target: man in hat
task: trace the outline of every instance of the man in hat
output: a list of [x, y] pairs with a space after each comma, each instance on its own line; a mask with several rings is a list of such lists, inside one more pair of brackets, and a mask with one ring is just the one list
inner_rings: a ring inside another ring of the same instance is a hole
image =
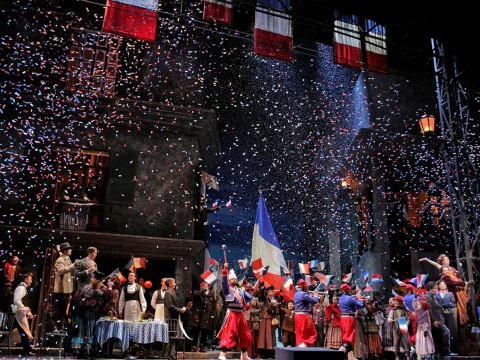
[[[342, 294], [339, 299], [339, 304], [342, 315], [340, 323], [342, 330], [342, 341], [344, 344], [340, 350], [346, 351], [346, 347], [351, 347], [355, 352], [355, 345], [363, 346], [360, 344], [355, 344], [355, 339], [361, 339], [363, 333], [361, 328], [355, 320], [355, 314], [357, 310], [364, 307], [363, 301], [360, 295], [355, 296], [351, 295], [351, 287], [344, 282], [340, 287]], [[360, 332], [357, 337], [356, 332]], [[358, 348], [357, 353], [361, 352]], [[364, 357], [362, 356], [354, 356], [357, 357]]]
[[236, 274], [233, 270], [228, 271], [228, 263], [224, 263], [224, 267], [222, 270], [222, 289], [228, 309], [223, 325], [217, 336], [220, 340], [220, 353], [219, 360], [226, 360], [226, 355], [227, 349], [235, 347], [237, 338], [241, 349], [241, 360], [251, 360], [248, 356], [247, 349], [252, 343], [252, 337], [250, 329], [243, 314], [245, 305], [251, 303], [253, 297], [247, 292], [242, 290], [239, 285]]
[[317, 338], [317, 332], [312, 317], [312, 305], [318, 304], [318, 297], [308, 295], [308, 285], [306, 281], [302, 279], [300, 279], [297, 285], [298, 289], [294, 296], [295, 314], [295, 321], [296, 343], [297, 347], [313, 347]]
[[19, 260], [19, 256], [11, 256], [4, 266], [4, 276], [3, 301], [3, 308], [4, 312], [8, 312], [13, 300], [13, 292], [14, 288], [18, 283], [22, 277], [23, 270], [20, 265], [18, 265]]
[[92, 246], [87, 248], [86, 257], [79, 260], [75, 265], [75, 277], [77, 281], [77, 291], [82, 290], [84, 286], [90, 284], [93, 277], [93, 273], [98, 270], [97, 263], [96, 265], [95, 259], [98, 254], [98, 249]]
[[193, 342], [194, 350], [198, 350], [200, 352], [206, 352], [207, 340], [208, 336], [213, 332], [214, 320], [216, 305], [216, 299], [213, 292], [210, 289], [209, 283], [202, 279], [200, 283], [200, 289], [194, 292], [193, 297], [193, 305], [189, 319], [188, 324], [193, 330]]
[[76, 262], [72, 263], [70, 256], [72, 251], [72, 247], [67, 241], [59, 246], [59, 250], [61, 254], [57, 259], [55, 263], [54, 276], [54, 289], [53, 300], [52, 315], [51, 315], [53, 324], [52, 331], [56, 332], [60, 329], [66, 328], [68, 324], [67, 314], [67, 310], [74, 287], [74, 274]]
[[28, 288], [32, 283], [32, 274], [26, 274], [22, 276], [22, 281], [15, 290], [12, 309], [15, 313], [15, 323], [14, 328], [17, 328], [21, 337], [22, 346], [23, 346], [22, 356], [32, 356], [36, 355], [32, 351], [32, 345], [33, 337], [30, 330], [28, 319], [33, 319], [34, 317], [28, 305]]

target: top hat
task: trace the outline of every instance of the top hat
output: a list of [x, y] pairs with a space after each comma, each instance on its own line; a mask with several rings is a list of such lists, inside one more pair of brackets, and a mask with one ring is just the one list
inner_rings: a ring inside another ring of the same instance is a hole
[[72, 248], [72, 246], [67, 242], [60, 244], [59, 249], [59, 251], [61, 251]]

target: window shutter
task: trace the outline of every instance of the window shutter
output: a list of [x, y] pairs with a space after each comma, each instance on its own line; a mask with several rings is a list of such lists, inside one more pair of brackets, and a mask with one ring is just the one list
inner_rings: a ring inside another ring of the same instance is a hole
[[114, 154], [110, 157], [109, 172], [109, 178], [107, 190], [106, 201], [107, 204], [115, 204], [131, 206], [134, 202], [135, 191], [136, 183], [133, 181], [136, 174], [137, 162], [137, 154], [133, 152], [122, 152], [120, 153]]

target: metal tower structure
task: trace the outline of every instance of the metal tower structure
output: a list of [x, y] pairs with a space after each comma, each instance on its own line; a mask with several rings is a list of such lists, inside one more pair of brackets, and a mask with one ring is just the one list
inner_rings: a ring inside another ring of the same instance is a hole
[[[451, 217], [453, 228], [453, 234], [458, 271], [468, 280], [474, 279], [477, 284], [476, 296], [480, 290], [479, 284], [480, 272], [478, 261], [480, 257], [480, 211], [480, 201], [478, 163], [478, 151], [475, 151], [475, 145], [478, 145], [478, 135], [473, 134], [473, 126], [470, 111], [471, 100], [466, 83], [466, 75], [459, 70], [458, 61], [455, 55], [447, 54], [444, 45], [432, 38], [432, 45], [441, 132], [441, 139], [451, 207]], [[475, 296], [470, 292], [473, 309], [475, 309]]]

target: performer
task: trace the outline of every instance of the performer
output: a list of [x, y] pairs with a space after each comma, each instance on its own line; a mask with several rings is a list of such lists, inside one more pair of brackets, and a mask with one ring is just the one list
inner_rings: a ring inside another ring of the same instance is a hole
[[23, 348], [22, 352], [22, 356], [36, 356], [32, 351], [32, 345], [33, 337], [30, 330], [28, 319], [33, 319], [34, 317], [28, 305], [28, 288], [32, 282], [32, 277], [29, 273], [22, 276], [22, 281], [14, 291], [14, 297], [12, 309], [15, 313], [15, 323], [14, 328], [17, 328], [20, 334]]
[[339, 304], [341, 312], [341, 322], [343, 347], [350, 346], [354, 350], [355, 341], [357, 337], [357, 331], [362, 330], [359, 329], [355, 320], [355, 315], [358, 309], [364, 308], [364, 304], [360, 297], [351, 295], [351, 288], [348, 284], [344, 283], [340, 287], [342, 294], [339, 300]]
[[11, 256], [4, 266], [4, 277], [3, 300], [3, 304], [2, 302], [4, 312], [8, 312], [11, 305], [13, 301], [13, 291], [22, 277], [23, 270], [20, 265], [18, 265], [19, 260], [19, 256]]
[[443, 314], [446, 325], [450, 331], [451, 347], [452, 352], [458, 352], [459, 346], [458, 339], [459, 339], [457, 326], [458, 322], [458, 316], [457, 305], [454, 294], [448, 291], [446, 282], [443, 280], [439, 280], [437, 283], [439, 289], [436, 297], [443, 309]]
[[210, 285], [206, 281], [202, 280], [200, 283], [200, 290], [194, 291], [193, 305], [190, 316], [187, 324], [193, 328], [193, 343], [194, 349], [200, 352], [206, 352], [208, 336], [213, 332], [214, 320], [214, 316], [216, 308], [216, 300], [214, 294], [210, 289]]
[[[165, 310], [165, 320], [175, 320], [179, 319], [179, 315], [186, 312], [186, 307], [180, 308], [180, 303], [176, 295], [176, 291], [175, 290], [176, 286], [176, 282], [174, 278], [167, 278], [166, 283], [167, 288], [165, 292], [164, 300]], [[176, 352], [175, 348], [176, 344], [175, 342], [171, 343], [169, 342], [164, 349], [163, 356], [171, 359], [175, 359], [174, 355]], [[179, 332], [179, 324], [177, 323], [176, 331]]]
[[228, 263], [225, 262], [222, 272], [222, 289], [228, 309], [225, 316], [224, 322], [217, 336], [220, 340], [220, 345], [221, 351], [218, 360], [226, 360], [226, 353], [227, 349], [235, 347], [236, 343], [236, 338], [238, 338], [241, 351], [241, 360], [250, 360], [247, 353], [247, 349], [252, 343], [252, 336], [244, 315], [244, 306], [252, 301], [252, 296], [247, 292], [242, 290], [239, 285], [235, 272], [232, 270], [228, 271]]
[[93, 247], [88, 247], [87, 252], [87, 256], [75, 263], [75, 275], [77, 282], [77, 291], [82, 290], [84, 286], [91, 284], [91, 280], [94, 276], [93, 273], [98, 270], [97, 263], [96, 265], [95, 259], [97, 256], [98, 252], [97, 248]]
[[325, 342], [325, 347], [328, 348], [339, 349], [342, 345], [341, 313], [340, 308], [338, 304], [339, 300], [337, 296], [333, 294], [332, 300], [332, 304], [328, 305], [325, 311], [325, 323], [328, 327]]
[[128, 282], [123, 287], [120, 294], [119, 305], [119, 309], [120, 317], [127, 321], [139, 321], [145, 312], [147, 307], [147, 303], [144, 296], [142, 287], [141, 287], [135, 282], [136, 276], [134, 272], [130, 272], [128, 275]]
[[287, 304], [287, 308], [280, 307], [280, 312], [284, 315], [282, 323], [282, 343], [285, 348], [289, 346], [294, 347], [296, 346], [295, 326], [295, 322], [294, 315], [295, 317], [294, 308], [295, 305], [293, 300], [288, 300]]
[[96, 322], [105, 308], [108, 308], [108, 304], [113, 297], [113, 293], [102, 282], [105, 274], [95, 271], [90, 284], [84, 286], [81, 290], [77, 291], [74, 298], [77, 305], [75, 308], [75, 315], [72, 322], [71, 338], [72, 344], [72, 348], [78, 357], [82, 358], [94, 355], [98, 347], [94, 333]]
[[[444, 266], [448, 267], [448, 271], [445, 271], [451, 281], [453, 282], [449, 285], [447, 277], [442, 278], [446, 283], [449, 288], [449, 291], [453, 292], [457, 302], [458, 314], [460, 325], [467, 325], [469, 322], [467, 304], [470, 298], [465, 286], [466, 284], [460, 276], [457, 270], [450, 265], [449, 257], [445, 254], [442, 254], [438, 257], [437, 262], [431, 260], [427, 258], [423, 258], [419, 260], [420, 262], [425, 261], [434, 266], [441, 271], [441, 267]], [[475, 282], [471, 279], [467, 284], [474, 287]], [[445, 275], [442, 272], [441, 275]]]
[[164, 298], [165, 292], [167, 288], [166, 286], [166, 282], [167, 278], [162, 278], [161, 281], [161, 288], [155, 291], [153, 295], [151, 300], [151, 304], [150, 304], [155, 311], [154, 319], [156, 320], [160, 320], [165, 323], [165, 317], [164, 313], [165, 311], [164, 302]]
[[57, 258], [55, 265], [55, 272], [53, 301], [52, 314], [52, 332], [57, 332], [61, 329], [65, 329], [68, 325], [67, 310], [74, 287], [73, 276], [76, 264], [71, 262], [70, 256], [72, 252], [72, 247], [67, 241], [59, 246], [59, 251], [63, 254]]
[[426, 283], [426, 289], [427, 291], [424, 297], [428, 305], [428, 309], [432, 326], [432, 333], [435, 345], [436, 352], [440, 354], [440, 356], [455, 356], [457, 354], [450, 351], [450, 330], [445, 326], [442, 308], [437, 298], [438, 286], [434, 280]]
[[313, 347], [317, 338], [317, 332], [312, 317], [312, 305], [317, 304], [319, 299], [308, 295], [308, 285], [305, 280], [301, 279], [297, 285], [299, 289], [294, 295], [295, 313], [295, 321], [296, 343], [297, 347]]
[[[405, 307], [402, 296], [398, 295], [393, 298], [394, 306], [390, 311], [388, 317], [388, 322], [392, 324], [393, 343], [396, 360], [400, 360], [400, 347], [404, 348], [406, 352], [406, 359], [410, 360], [410, 338], [408, 332], [408, 326], [410, 323], [410, 319], [409, 310]], [[399, 323], [399, 318], [405, 318], [407, 326], [406, 332], [403, 332]]]

